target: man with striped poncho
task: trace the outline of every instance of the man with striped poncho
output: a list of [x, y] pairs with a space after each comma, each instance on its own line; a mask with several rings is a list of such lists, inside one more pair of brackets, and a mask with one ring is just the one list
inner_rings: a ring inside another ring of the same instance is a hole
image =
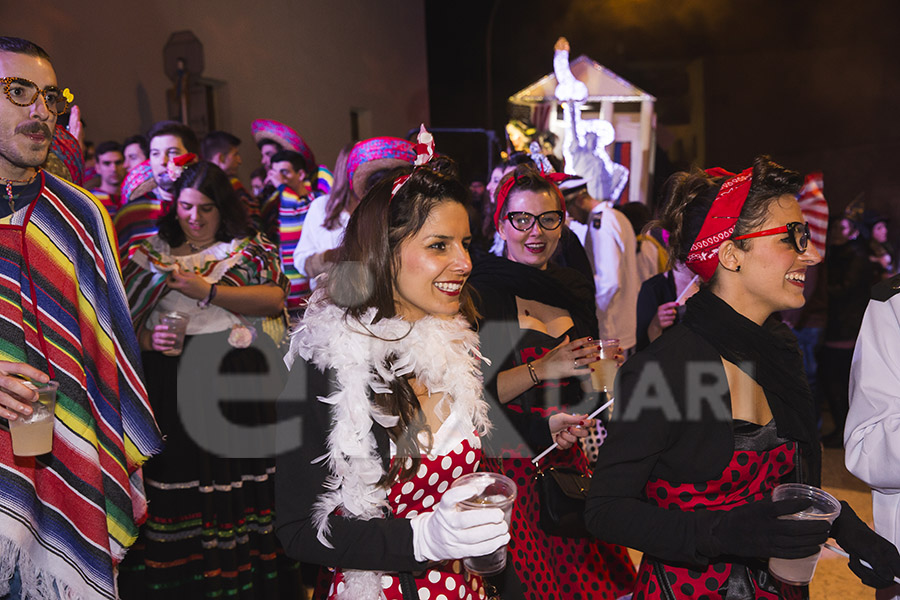
[[[116, 599], [116, 566], [133, 540], [147, 511], [139, 466], [162, 445], [142, 380], [139, 353], [122, 284], [110, 219], [100, 203], [85, 191], [40, 170], [49, 149], [56, 120], [72, 99], [70, 91], [57, 88], [56, 75], [45, 51], [27, 40], [0, 36], [0, 248], [0, 541], [0, 598]], [[30, 412], [36, 394], [22, 385], [22, 377], [40, 382], [52, 379], [59, 383], [52, 452], [34, 457], [14, 456], [8, 423]]]

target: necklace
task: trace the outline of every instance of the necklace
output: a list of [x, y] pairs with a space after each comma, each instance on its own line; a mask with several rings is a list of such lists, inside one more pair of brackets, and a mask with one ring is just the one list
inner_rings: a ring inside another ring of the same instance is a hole
[[186, 242], [190, 249], [195, 253], [205, 249], [214, 244], [216, 240], [212, 240], [214, 241], [203, 244], [197, 245], [189, 241]]
[[12, 187], [14, 183], [26, 186], [33, 182], [36, 177], [40, 172], [42, 168], [38, 167], [32, 175], [27, 180], [17, 180], [0, 177], [0, 183], [4, 183], [8, 199], [9, 206], [11, 212], [15, 212], [15, 201]]

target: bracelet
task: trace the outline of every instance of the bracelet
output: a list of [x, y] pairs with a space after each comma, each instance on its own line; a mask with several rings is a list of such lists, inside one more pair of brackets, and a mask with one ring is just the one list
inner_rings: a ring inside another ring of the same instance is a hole
[[212, 301], [215, 297], [217, 292], [217, 284], [213, 283], [211, 286], [208, 296], [204, 300], [198, 301], [197, 305], [201, 308], [207, 308]]
[[525, 363], [528, 369], [529, 373], [534, 385], [539, 385], [541, 382], [531, 361], [528, 361]]

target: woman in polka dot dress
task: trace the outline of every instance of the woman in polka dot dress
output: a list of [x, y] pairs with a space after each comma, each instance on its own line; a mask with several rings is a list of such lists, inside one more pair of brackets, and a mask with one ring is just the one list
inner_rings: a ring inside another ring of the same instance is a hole
[[477, 336], [471, 328], [472, 306], [465, 283], [471, 270], [465, 186], [447, 173], [448, 162], [399, 169], [369, 191], [349, 221], [337, 266], [320, 283], [292, 337], [290, 359], [298, 358], [281, 402], [280, 422], [288, 424], [279, 436], [276, 487], [278, 534], [289, 556], [332, 569], [326, 598], [340, 600], [408, 599], [433, 600], [487, 599], [488, 595], [481, 578], [466, 573], [459, 559], [487, 554], [509, 542], [508, 528], [499, 509], [456, 511], [456, 503], [479, 492], [472, 485], [448, 489], [456, 477], [476, 471], [481, 461], [481, 438], [490, 428], [482, 395]]
[[[616, 416], [595, 468], [586, 514], [587, 527], [597, 536], [644, 552], [633, 599], [771, 599], [808, 597], [807, 586], [792, 586], [775, 579], [766, 569], [769, 557], [800, 558], [816, 553], [830, 534], [827, 521], [802, 521], [778, 518], [808, 508], [808, 501], [772, 501], [771, 492], [778, 483], [800, 481], [819, 486], [821, 462], [814, 405], [795, 340], [785, 325], [770, 316], [774, 312], [803, 306], [803, 272], [822, 259], [811, 244], [795, 196], [801, 182], [798, 175], [760, 156], [753, 167], [736, 176], [720, 170], [677, 174], [672, 182], [661, 224], [669, 232], [672, 257], [700, 275], [705, 285], [687, 302], [685, 318], [621, 367], [616, 386], [618, 393]], [[875, 560], [881, 566], [900, 557], [856, 517], [846, 502], [830, 533], [854, 557]]]
[[[596, 407], [597, 397], [590, 388], [588, 365], [596, 358], [597, 319], [591, 282], [578, 272], [549, 262], [559, 243], [565, 208], [558, 188], [529, 165], [521, 165], [501, 182], [495, 218], [498, 231], [506, 243], [505, 258], [487, 259], [476, 264], [471, 283], [478, 292], [482, 351], [493, 364], [485, 369], [487, 394], [497, 400], [491, 416], [495, 429], [488, 441], [492, 453], [485, 461], [485, 469], [503, 473], [517, 482], [518, 496], [513, 510], [509, 551], [518, 581], [502, 581], [504, 594], [515, 592], [530, 600], [614, 599], [630, 591], [634, 581], [634, 568], [625, 548], [591, 539], [550, 536], [540, 528], [534, 466], [529, 459], [556, 440], [569, 448], [552, 452], [544, 462], [590, 472], [582, 447], [570, 444], [585, 434], [591, 425], [582, 414]], [[560, 420], [573, 419], [562, 429], [555, 424]]]

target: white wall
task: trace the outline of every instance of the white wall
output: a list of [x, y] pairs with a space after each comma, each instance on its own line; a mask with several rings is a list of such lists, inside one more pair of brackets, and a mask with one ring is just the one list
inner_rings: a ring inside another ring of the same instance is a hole
[[72, 88], [87, 124], [88, 140], [124, 139], [166, 116], [165, 91], [173, 85], [163, 72], [163, 48], [172, 32], [191, 29], [205, 49], [205, 77], [228, 82], [219, 92], [219, 127], [231, 131], [243, 139], [244, 177], [259, 162], [249, 130], [254, 118], [273, 118], [294, 127], [310, 145], [320, 163], [332, 164], [340, 147], [350, 140], [350, 108], [368, 108], [370, 130], [361, 132], [364, 136], [401, 135], [421, 122], [428, 123], [427, 70], [423, 0], [256, 0], [140, 0], [117, 2], [99, 0], [14, 2], [0, 1], [3, 34], [27, 38], [44, 47], [51, 55], [60, 84]]

